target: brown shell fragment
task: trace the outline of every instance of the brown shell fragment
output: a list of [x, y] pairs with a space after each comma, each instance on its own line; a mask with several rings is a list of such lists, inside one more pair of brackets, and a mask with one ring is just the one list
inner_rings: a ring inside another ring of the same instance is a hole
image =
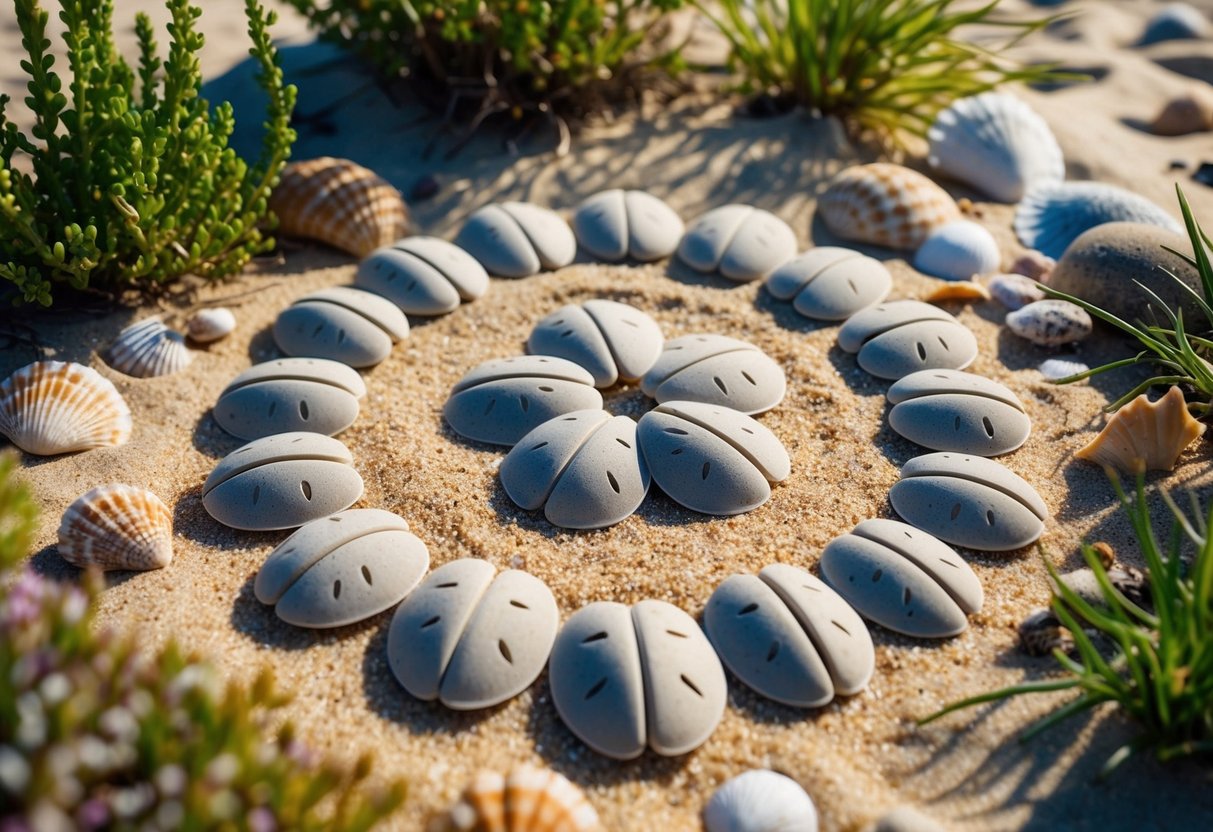
[[922, 299], [927, 302], [934, 303], [957, 301], [964, 303], [976, 301], [986, 301], [991, 299], [991, 294], [986, 287], [972, 280], [963, 280], [959, 281], [945, 281], [926, 294]]
[[1173, 470], [1180, 454], [1185, 448], [1204, 433], [1206, 427], [1190, 415], [1182, 391], [1174, 385], [1162, 398], [1152, 403], [1144, 392], [1111, 416], [1103, 429], [1095, 439], [1076, 453], [1078, 458], [1115, 468], [1132, 476], [1150, 470]]

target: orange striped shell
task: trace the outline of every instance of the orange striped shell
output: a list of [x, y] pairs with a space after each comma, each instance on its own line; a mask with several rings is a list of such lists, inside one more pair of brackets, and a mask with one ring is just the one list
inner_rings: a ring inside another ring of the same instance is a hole
[[448, 829], [460, 832], [596, 832], [601, 829], [597, 814], [578, 787], [561, 775], [551, 770], [522, 766], [504, 776], [495, 772], [482, 772], [476, 776], [460, 801], [450, 811]]
[[153, 493], [144, 489], [122, 484], [109, 484], [96, 487], [74, 501], [64, 514], [58, 533], [58, 552], [66, 561], [82, 568], [94, 565], [103, 570], [147, 570], [165, 567], [172, 559], [172, 515], [166, 505]]
[[407, 208], [399, 191], [372, 171], [351, 161], [328, 156], [287, 164], [269, 200], [269, 207], [279, 219], [279, 233], [288, 236], [310, 239], [325, 243], [359, 257], [365, 257], [377, 248], [391, 244], [411, 233]]
[[836, 176], [818, 202], [817, 210], [829, 230], [842, 239], [906, 250], [916, 250], [935, 229], [961, 218], [959, 207], [949, 194], [927, 177], [906, 167], [887, 163], [875, 163], [846, 169]]
[[92, 368], [71, 362], [39, 361], [21, 368], [0, 383], [0, 432], [26, 453], [44, 456], [122, 445], [130, 438], [132, 421], [128, 406], [112, 383]]

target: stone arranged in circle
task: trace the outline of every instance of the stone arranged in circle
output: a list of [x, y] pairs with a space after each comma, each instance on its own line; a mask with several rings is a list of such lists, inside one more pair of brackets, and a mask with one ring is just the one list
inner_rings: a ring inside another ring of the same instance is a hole
[[695, 621], [682, 610], [664, 601], [644, 600], [631, 607], [612, 602], [594, 602], [573, 613], [558, 634], [550, 657], [549, 678], [554, 706], [567, 727], [593, 750], [611, 758], [626, 760], [640, 756], [647, 747], [664, 757], [686, 754], [707, 740], [721, 718], [727, 697], [726, 680], [719, 659]]
[[484, 295], [489, 285], [488, 274], [476, 259], [459, 247], [439, 238], [416, 236], [404, 238], [390, 246], [377, 249], [360, 263], [354, 281], [356, 286], [383, 296], [395, 303], [406, 314], [421, 316], [436, 316], [454, 311], [464, 302], [470, 302]]
[[866, 626], [857, 613], [835, 592], [808, 572], [788, 564], [771, 564], [756, 575], [733, 575], [719, 585], [707, 603], [703, 618], [708, 637], [729, 670], [763, 696], [794, 707], [821, 707], [838, 695], [853, 695], [866, 687], [874, 670], [874, 648]]
[[812, 249], [780, 266], [768, 276], [765, 284], [768, 292], [779, 300], [792, 300], [796, 311], [809, 318], [828, 321], [845, 320], [859, 311], [884, 299], [892, 287], [892, 278], [887, 268], [877, 260], [852, 249], [826, 246]]
[[980, 611], [983, 601], [983, 590], [977, 576], [957, 553], [938, 539], [905, 523], [884, 519], [869, 519], [858, 524], [852, 532], [835, 538], [823, 550], [819, 568], [828, 583], [865, 617], [889, 629], [913, 636], [928, 638], [943, 638], [958, 634], [967, 627], [967, 615]]
[[489, 707], [511, 699], [531, 685], [546, 664], [560, 622], [554, 595], [540, 579], [520, 570], [508, 570], [498, 573], [488, 561], [468, 558], [450, 562], [433, 571], [397, 608], [388, 631], [387, 654], [392, 673], [410, 695], [426, 701], [437, 699], [449, 709], [468, 710]]
[[640, 381], [643, 392], [661, 403], [672, 401], [694, 401], [723, 406], [749, 415], [772, 409], [782, 400], [786, 390], [786, 377], [781, 367], [772, 359], [752, 344], [722, 335], [688, 335], [667, 342], [656, 362]]
[[572, 230], [564, 220], [553, 211], [530, 203], [504, 202], [480, 208], [469, 217], [454, 242], [480, 262], [489, 273], [497, 277], [518, 278], [531, 276], [545, 269], [554, 270], [569, 265], [576, 255], [576, 240]]
[[769, 212], [746, 205], [732, 204], [714, 209], [701, 216], [689, 227], [678, 248], [678, 258], [696, 271], [703, 273], [717, 272], [734, 282], [749, 282], [763, 278], [796, 254], [797, 244], [795, 234], [785, 222]]
[[1011, 452], [1026, 442], [1032, 426], [1019, 398], [1003, 385], [972, 373], [941, 369], [920, 371], [901, 378], [890, 387], [887, 394], [888, 401], [894, 405], [889, 414], [889, 424], [903, 437], [930, 449], [991, 457]]
[[512, 446], [533, 429], [553, 418], [576, 411], [602, 409], [602, 399], [589, 372], [573, 362], [553, 356], [522, 356], [488, 361], [472, 369], [454, 386], [442, 414], [454, 431], [465, 438], [488, 443]]
[[569, 304], [541, 319], [530, 335], [527, 346], [529, 353], [558, 356], [574, 362], [590, 372], [597, 387], [606, 388], [620, 380], [632, 382], [642, 377], [656, 362], [661, 354], [664, 338], [658, 324], [647, 314], [629, 305], [609, 300], [590, 300], [581, 305]]
[[302, 526], [272, 551], [258, 573], [254, 586], [255, 595], [262, 604], [274, 606], [276, 614], [285, 622], [301, 627], [330, 628], [356, 623], [390, 608], [411, 592], [429, 568], [429, 552], [424, 543], [409, 531], [408, 523], [397, 515], [380, 509], [352, 509], [317, 519]]
[[359, 400], [366, 395], [366, 387], [360, 375], [347, 365], [331, 360], [315, 358], [289, 358], [265, 362], [253, 366], [236, 376], [223, 391], [212, 410], [215, 421], [227, 432], [241, 439], [252, 440], [284, 432], [306, 431], [329, 435], [339, 433], [353, 423], [359, 412]]
[[232, 528], [261, 531], [295, 528], [308, 522], [346, 509], [362, 496], [364, 482], [353, 466], [353, 459], [346, 446], [336, 439], [310, 432], [289, 432], [258, 439], [231, 452], [216, 465], [202, 487], [202, 504], [213, 518]]
[[591, 196], [578, 207], [573, 218], [573, 228], [581, 247], [598, 259], [615, 263], [629, 257], [640, 262], [656, 261], [675, 253], [684, 231], [684, 223], [675, 211], [661, 199], [643, 191], [612, 189]]
[[897, 379], [914, 372], [930, 369], [962, 369], [970, 365], [977, 355], [977, 343], [972, 333], [947, 312], [933, 305], [913, 300], [900, 300], [869, 307], [859, 312], [845, 322], [839, 331], [838, 344], [847, 352], [856, 353], [860, 367], [870, 374], [883, 379]]
[[409, 332], [408, 322], [403, 312], [392, 302], [374, 293], [348, 287], [333, 287], [304, 296], [280, 313], [274, 324], [273, 335], [278, 347], [289, 356], [327, 358], [355, 367], [370, 367], [383, 361], [390, 353], [394, 343], [407, 337]]
[[546, 518], [558, 527], [579, 529], [601, 528], [619, 522], [632, 514], [647, 495], [650, 483], [648, 468], [638, 448], [636, 422], [625, 416], [614, 416], [600, 409], [574, 412], [545, 422], [522, 438], [507, 455], [500, 466], [500, 480], [509, 497], [524, 510], [535, 510], [543, 506]]
[[692, 510], [713, 515], [734, 515], [754, 509], [765, 502], [771, 494], [771, 484], [785, 479], [790, 472], [790, 460], [785, 448], [770, 430], [745, 414], [723, 407], [695, 402], [666, 402], [644, 415], [637, 426], [637, 437], [653, 479], [671, 499]]
[[911, 459], [900, 470], [901, 479], [892, 487], [889, 497], [894, 510], [907, 522], [947, 542], [975, 550], [1005, 551], [1023, 548], [1040, 537], [1049, 514], [1047, 507], [1033, 487], [1018, 475], [993, 460], [954, 453], [933, 453]]

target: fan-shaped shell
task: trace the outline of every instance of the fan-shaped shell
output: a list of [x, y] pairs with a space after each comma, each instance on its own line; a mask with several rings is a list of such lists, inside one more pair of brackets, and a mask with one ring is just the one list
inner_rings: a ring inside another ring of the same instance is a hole
[[58, 552], [66, 561], [82, 568], [94, 565], [103, 570], [148, 570], [166, 567], [172, 559], [172, 517], [169, 509], [155, 494], [144, 489], [122, 484], [107, 484], [92, 489], [73, 502], [63, 516], [58, 532]]
[[473, 779], [460, 800], [449, 812], [448, 829], [452, 832], [597, 832], [601, 827], [597, 814], [580, 789], [563, 776], [549, 769], [520, 766], [504, 776], [496, 772], [481, 772]]
[[156, 377], [176, 373], [193, 362], [194, 354], [188, 347], [182, 334], [167, 328], [159, 318], [148, 318], [123, 329], [103, 355], [106, 362], [116, 370], [137, 378]]
[[1177, 387], [1172, 387], [1163, 397], [1152, 403], [1144, 393], [1114, 413], [1095, 439], [1076, 453], [1077, 457], [1103, 465], [1110, 465], [1126, 473], [1135, 474], [1151, 470], [1172, 470], [1181, 452], [1204, 433], [1205, 426], [1190, 415], [1182, 391]]
[[1027, 195], [1017, 210], [1014, 222], [1015, 232], [1022, 243], [1055, 259], [1060, 258], [1070, 244], [1085, 231], [1102, 224], [1123, 221], [1154, 225], [1178, 233], [1183, 233], [1183, 228], [1172, 216], [1148, 199], [1119, 187], [1097, 182], [1063, 182], [1039, 187]]
[[787, 776], [765, 769], [758, 769], [745, 772], [724, 783], [713, 795], [704, 811], [705, 832], [816, 832], [818, 825], [816, 808], [810, 797], [798, 783]]
[[990, 232], [977, 223], [966, 220], [958, 220], [936, 229], [918, 249], [913, 262], [915, 268], [929, 275], [949, 280], [968, 280], [977, 275], [984, 275], [995, 271], [1000, 267], [1001, 257], [998, 246]]
[[226, 307], [215, 307], [198, 311], [187, 321], [186, 330], [189, 339], [201, 344], [214, 342], [223, 338], [230, 334], [236, 327], [236, 319], [234, 313]]
[[880, 245], [903, 250], [916, 250], [935, 229], [961, 218], [958, 206], [944, 190], [925, 176], [908, 168], [888, 163], [877, 163], [847, 168], [838, 175], [818, 201], [818, 211], [828, 230], [843, 239]]
[[1006, 93], [990, 92], [959, 100], [941, 112], [928, 132], [930, 147], [928, 162], [934, 168], [975, 188], [1001, 202], [1016, 203], [1034, 186], [1063, 181], [1065, 172], [1064, 161], [1060, 147], [1045, 121], [1025, 103]]
[[16, 371], [0, 384], [0, 431], [26, 453], [45, 456], [124, 444], [129, 438], [132, 426], [130, 411], [113, 384], [94, 370], [78, 364], [54, 361], [35, 362]]
[[1203, 83], [1191, 86], [1186, 93], [1168, 100], [1150, 124], [1150, 129], [1154, 134], [1164, 136], [1178, 136], [1198, 132], [1213, 131], [1213, 86]]
[[379, 247], [389, 245], [410, 233], [409, 215], [401, 194], [396, 188], [372, 171], [349, 160], [330, 157], [319, 158], [290, 163], [284, 168], [278, 185], [270, 196], [269, 208], [279, 218], [279, 232], [284, 235], [319, 241], [359, 257], [365, 257]]

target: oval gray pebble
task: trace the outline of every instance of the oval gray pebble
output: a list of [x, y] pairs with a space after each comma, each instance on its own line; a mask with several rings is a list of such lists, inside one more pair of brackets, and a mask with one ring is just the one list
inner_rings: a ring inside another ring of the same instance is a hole
[[1048, 509], [1034, 488], [1019, 476], [997, 462], [980, 457], [948, 453], [933, 453], [911, 459], [900, 470], [901, 479], [890, 490], [890, 503], [903, 519], [947, 542], [976, 550], [1003, 551], [1018, 549], [1035, 541], [1043, 532]]
[[961, 371], [940, 369], [921, 371], [902, 377], [890, 387], [886, 397], [894, 405], [889, 414], [889, 422], [895, 431], [911, 441], [930, 449], [996, 457], [1019, 448], [1029, 436], [1031, 424], [1019, 399], [1005, 386], [983, 377]]
[[793, 300], [796, 311], [812, 319], [832, 321], [843, 320], [884, 299], [892, 285], [891, 275], [882, 263], [857, 251], [839, 247], [817, 247], [781, 265], [767, 278], [766, 287], [773, 296], [781, 300]]
[[353, 509], [311, 521], [292, 534], [272, 551], [258, 573], [253, 589], [260, 603], [274, 606], [277, 615], [286, 622], [300, 627], [327, 628], [352, 624], [377, 614], [396, 604], [414, 588], [428, 569], [429, 557], [427, 546], [409, 531], [408, 523], [393, 513], [378, 509]]
[[293, 432], [273, 435], [254, 441], [231, 452], [218, 463], [202, 486], [203, 505], [213, 518], [230, 527], [248, 530], [271, 530], [295, 528], [308, 522], [346, 509], [362, 496], [363, 480], [352, 465], [353, 460], [348, 450], [340, 441], [316, 433]]
[[469, 710], [494, 706], [515, 697], [533, 683], [547, 662], [560, 620], [553, 594], [541, 580], [525, 572], [510, 569], [497, 574], [489, 562], [476, 559], [460, 559], [439, 567], [403, 601], [395, 613], [388, 632], [387, 654], [391, 670], [405, 690], [421, 700], [440, 700], [447, 708]]
[[580, 245], [596, 258], [610, 262], [618, 262], [628, 257], [643, 262], [658, 260], [674, 253], [683, 234], [684, 224], [679, 216], [662, 200], [644, 191], [612, 189], [598, 193], [585, 200], [577, 209], [573, 218], [573, 227]]
[[558, 214], [546, 208], [527, 203], [505, 202], [483, 207], [469, 217], [454, 242], [480, 262], [489, 273], [499, 277], [518, 278], [534, 275], [543, 269], [559, 269], [571, 263], [576, 255], [576, 240], [572, 230]]
[[916, 371], [931, 369], [963, 369], [973, 362], [977, 353], [976, 339], [970, 331], [944, 310], [921, 301], [903, 300], [881, 304], [863, 309], [845, 322], [839, 331], [838, 343], [846, 352], [857, 353], [858, 363], [866, 372], [883, 379], [897, 379]]
[[480, 298], [488, 289], [489, 281], [487, 273], [477, 260], [458, 246], [434, 237], [415, 236], [403, 239], [389, 247], [377, 249], [361, 262], [355, 277], [355, 286], [386, 297], [407, 314], [422, 316], [435, 316], [448, 313], [458, 308], [460, 304]]
[[884, 519], [862, 521], [851, 533], [835, 538], [823, 549], [820, 568], [827, 581], [863, 616], [892, 630], [916, 637], [941, 638], [956, 635], [967, 627], [967, 615], [980, 611], [983, 601], [983, 592], [977, 576], [957, 553], [938, 539], [905, 523]]
[[546, 518], [558, 527], [579, 529], [601, 528], [619, 522], [632, 514], [644, 499], [650, 484], [648, 468], [638, 448], [635, 421], [625, 416], [612, 417], [602, 409], [570, 413], [544, 423], [521, 439], [507, 455], [500, 466], [500, 481], [512, 500], [524, 509], [534, 510], [544, 506]]
[[694, 402], [666, 402], [644, 415], [637, 426], [637, 437], [653, 479], [673, 500], [692, 510], [715, 515], [732, 515], [749, 511], [765, 502], [771, 494], [770, 483], [782, 481], [790, 473], [790, 461], [786, 449], [770, 430], [750, 417], [724, 407]]
[[769, 212], [746, 205], [732, 204], [713, 209], [700, 217], [689, 227], [678, 248], [678, 257], [694, 270], [704, 273], [718, 272], [723, 276], [736, 282], [748, 282], [762, 278], [796, 254], [797, 242], [794, 233], [786, 223]]
[[616, 759], [632, 759], [642, 754], [647, 746], [663, 756], [682, 755], [701, 745], [711, 734], [723, 714], [727, 691], [723, 669], [707, 638], [689, 615], [665, 601], [644, 600], [630, 608], [614, 602], [595, 602], [572, 614], [557, 636], [550, 660], [549, 677], [553, 701], [564, 724], [594, 751]]
[[329, 435], [339, 433], [353, 423], [359, 413], [359, 399], [365, 396], [366, 388], [361, 376], [347, 365], [326, 359], [310, 358], [287, 358], [257, 364], [241, 373], [225, 388], [212, 410], [215, 421], [227, 432], [242, 439], [251, 440], [283, 432], [306, 431]]
[[782, 400], [786, 390], [786, 377], [781, 367], [772, 359], [752, 344], [721, 335], [688, 335], [667, 342], [656, 362], [640, 381], [643, 392], [661, 403], [669, 401], [695, 401], [723, 406], [747, 414], [755, 414], [773, 408]]
[[874, 648], [866, 626], [854, 610], [833, 590], [804, 570], [786, 564], [772, 564], [755, 575], [731, 575], [713, 593], [704, 610], [704, 626], [711, 641], [727, 667], [746, 684], [767, 698], [796, 707], [819, 707], [831, 701], [836, 694], [853, 695], [867, 686], [874, 669]]
[[288, 355], [331, 359], [355, 367], [370, 367], [384, 360], [390, 353], [393, 343], [407, 337], [409, 329], [404, 313], [390, 301], [374, 293], [347, 287], [336, 287], [305, 295], [280, 313], [274, 324], [273, 335], [278, 347]]
[[580, 306], [569, 304], [548, 315], [537, 323], [528, 340], [528, 351], [533, 354], [558, 356], [578, 364], [590, 372], [598, 388], [610, 387], [620, 379], [631, 382], [640, 378], [654, 365], [661, 353], [664, 339], [659, 326], [649, 315], [629, 305], [609, 300], [590, 300]]

